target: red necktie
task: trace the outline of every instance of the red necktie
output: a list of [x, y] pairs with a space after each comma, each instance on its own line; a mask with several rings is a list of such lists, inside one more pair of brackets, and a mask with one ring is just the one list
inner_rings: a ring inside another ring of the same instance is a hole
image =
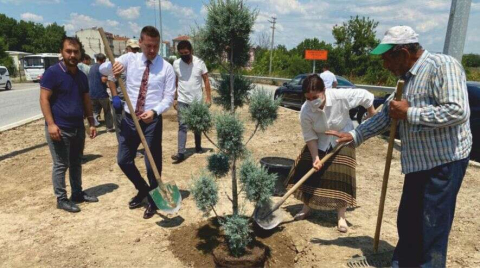
[[149, 75], [149, 67], [152, 61], [148, 60], [146, 62], [146, 68], [143, 74], [141, 83], [138, 97], [136, 105], [135, 113], [138, 117], [139, 116], [143, 113], [144, 113], [144, 109], [146, 98], [147, 91], [148, 87], [147, 87]]

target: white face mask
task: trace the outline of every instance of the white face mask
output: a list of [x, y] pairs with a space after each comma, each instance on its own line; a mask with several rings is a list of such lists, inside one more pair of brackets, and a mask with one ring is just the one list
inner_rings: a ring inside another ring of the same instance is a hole
[[316, 109], [320, 108], [323, 104], [325, 101], [324, 97], [323, 96], [319, 96], [318, 98], [311, 101], [308, 101], [311, 106], [312, 107]]

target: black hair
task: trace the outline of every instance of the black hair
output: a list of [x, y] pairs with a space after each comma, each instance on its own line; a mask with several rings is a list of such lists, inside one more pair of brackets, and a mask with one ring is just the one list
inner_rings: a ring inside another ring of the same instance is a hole
[[184, 40], [180, 41], [177, 45], [177, 51], [184, 49], [188, 49], [191, 52], [192, 51], [192, 47], [191, 43], [187, 40]]
[[323, 81], [318, 74], [312, 74], [307, 76], [304, 80], [302, 84], [302, 93], [304, 94], [312, 92], [322, 92], [325, 90], [325, 86]]
[[103, 53], [99, 53], [95, 55], [96, 60], [98, 61], [102, 61], [102, 62], [106, 60], [106, 57]]
[[91, 60], [91, 58], [88, 54], [84, 54], [84, 55], [83, 59], [86, 60]]
[[[80, 50], [83, 51], [83, 46], [79, 39], [76, 37], [72, 37], [64, 36], [61, 41], [61, 44], [60, 49], [62, 50], [64, 49], [64, 45], [68, 40], [68, 42], [79, 46]], [[82, 52], [82, 57], [84, 56]]]
[[151, 26], [146, 26], [142, 28], [140, 38], [142, 39], [144, 35], [146, 35], [153, 38], [160, 37], [160, 33], [159, 32], [155, 27]]

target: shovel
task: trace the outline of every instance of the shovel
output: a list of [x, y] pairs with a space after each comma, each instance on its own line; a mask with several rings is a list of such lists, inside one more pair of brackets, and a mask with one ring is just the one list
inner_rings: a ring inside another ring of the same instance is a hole
[[[374, 238], [374, 251], [378, 253], [378, 249], [380, 233], [383, 216], [386, 195], [388, 183], [390, 168], [392, 157], [393, 150], [397, 124], [398, 119], [392, 119], [391, 121], [389, 141], [388, 144], [387, 156], [385, 166], [382, 189], [377, 219], [376, 231]], [[403, 80], [399, 80], [396, 87], [395, 100], [400, 101], [402, 97], [404, 82]]]
[[[283, 220], [281, 213], [277, 212], [278, 208], [285, 202], [287, 198], [297, 190], [316, 170], [312, 168], [276, 203], [273, 207], [271, 206], [273, 202], [269, 201], [260, 204], [255, 208], [254, 215], [254, 219], [259, 226], [265, 230], [269, 230], [274, 228], [280, 224]], [[351, 142], [345, 143], [339, 143], [335, 146], [333, 150], [323, 157], [320, 161], [322, 165], [343, 147]]]
[[[149, 193], [157, 207], [160, 210], [167, 214], [174, 214], [180, 209], [182, 200], [180, 192], [177, 186], [173, 182], [169, 183], [163, 183], [152, 155], [144, 136], [137, 117], [135, 113], [131, 113], [132, 118], [140, 138], [146, 154], [151, 165], [156, 179], [158, 183], [158, 187], [150, 191]], [[115, 60], [104, 31], [103, 28], [98, 28], [103, 42], [107, 56], [113, 65]], [[126, 102], [130, 111], [134, 111], [135, 110], [132, 105], [128, 94], [127, 93], [123, 79], [119, 77], [118, 80]]]

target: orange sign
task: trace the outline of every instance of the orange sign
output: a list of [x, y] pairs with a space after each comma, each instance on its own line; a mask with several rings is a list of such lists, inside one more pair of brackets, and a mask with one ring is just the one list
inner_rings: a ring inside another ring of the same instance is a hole
[[327, 50], [305, 50], [305, 59], [310, 60], [327, 60], [328, 52]]

